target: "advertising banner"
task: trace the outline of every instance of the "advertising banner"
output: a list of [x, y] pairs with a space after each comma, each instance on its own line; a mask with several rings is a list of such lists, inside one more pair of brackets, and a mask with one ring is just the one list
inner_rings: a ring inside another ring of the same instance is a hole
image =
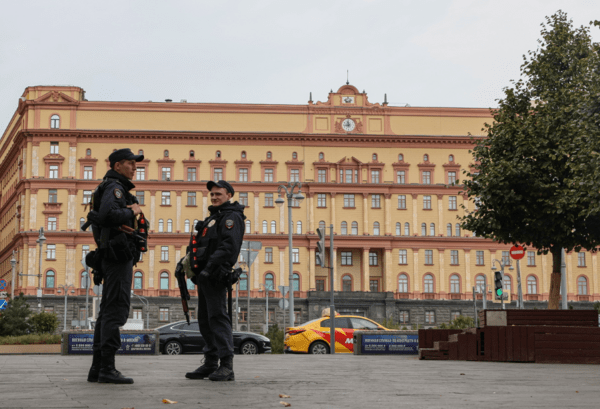
[[[121, 347], [116, 353], [128, 355], [137, 354], [146, 354], [151, 355], [157, 353], [156, 349], [158, 346], [157, 339], [155, 334], [141, 334], [121, 333]], [[67, 354], [92, 354], [94, 334], [85, 334], [80, 333], [76, 334], [68, 334], [68, 345]]]
[[418, 335], [377, 334], [362, 334], [361, 353], [364, 354], [387, 354], [418, 355]]

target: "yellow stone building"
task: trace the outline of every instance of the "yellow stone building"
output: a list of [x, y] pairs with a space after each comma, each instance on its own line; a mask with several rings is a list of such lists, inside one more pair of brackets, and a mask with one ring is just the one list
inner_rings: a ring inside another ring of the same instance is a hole
[[[175, 296], [179, 293], [172, 275], [177, 260], [184, 254], [194, 220], [207, 216], [206, 180], [225, 179], [235, 185], [236, 199], [246, 205], [246, 240], [262, 241], [262, 249], [239, 293], [261, 298], [260, 285], [288, 285], [288, 231], [287, 208], [275, 206], [279, 185], [297, 180], [306, 199], [293, 209], [293, 249], [296, 296], [302, 298], [314, 290], [329, 290], [328, 270], [315, 265], [316, 228], [333, 226], [335, 237], [335, 291], [392, 292], [397, 299], [471, 300], [473, 287], [486, 275], [488, 284], [493, 285], [492, 259], [508, 258], [507, 247], [460, 230], [457, 218], [473, 206], [461, 192], [460, 180], [472, 161], [469, 151], [491, 117], [488, 109], [392, 107], [385, 103], [370, 103], [365, 93], [348, 84], [329, 94], [327, 101], [296, 105], [220, 104], [177, 102], [113, 102], [88, 100], [80, 87], [39, 86], [26, 88], [0, 142], [0, 166], [1, 188], [0, 277], [18, 292], [34, 295], [39, 285], [45, 294], [56, 294], [57, 285], [72, 284], [83, 294], [81, 257], [95, 245], [90, 233], [80, 231], [90, 196], [108, 168], [107, 156], [115, 149], [128, 147], [145, 155], [134, 180], [137, 195], [151, 224], [149, 250], [135, 268], [135, 292], [148, 296]], [[600, 301], [597, 254], [584, 252], [567, 256], [568, 300]], [[520, 264], [525, 299], [542, 301], [548, 298], [551, 258], [530, 250]], [[37, 240], [39, 227], [44, 227], [46, 239], [40, 265]], [[509, 292], [516, 297], [516, 270], [508, 270]], [[14, 251], [16, 261], [17, 280], [13, 283], [10, 259]]]

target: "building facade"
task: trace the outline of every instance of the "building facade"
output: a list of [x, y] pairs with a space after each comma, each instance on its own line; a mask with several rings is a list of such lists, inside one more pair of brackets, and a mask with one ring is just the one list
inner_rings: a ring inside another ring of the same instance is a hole
[[[0, 228], [0, 277], [18, 292], [34, 296], [40, 287], [45, 298], [56, 296], [59, 285], [74, 285], [78, 296], [84, 294], [81, 257], [95, 247], [91, 233], [81, 231], [91, 194], [109, 167], [107, 156], [115, 149], [127, 147], [146, 156], [138, 165], [135, 193], [150, 223], [149, 250], [134, 269], [134, 291], [145, 297], [177, 297], [179, 292], [173, 274], [175, 264], [184, 254], [195, 221], [206, 217], [209, 204], [205, 181], [223, 179], [234, 184], [237, 200], [246, 206], [246, 240], [260, 241], [263, 248], [239, 287], [240, 297], [263, 298], [265, 286], [272, 289], [270, 297], [281, 297], [277, 286], [288, 285], [288, 231], [287, 206], [276, 206], [279, 185], [300, 181], [304, 201], [292, 204], [293, 261], [295, 297], [307, 298], [310, 291], [328, 291], [331, 285], [327, 269], [316, 265], [316, 228], [334, 226], [334, 252], [332, 263], [335, 267], [334, 291], [346, 292], [390, 292], [395, 300], [472, 300], [472, 286], [482, 286], [484, 274], [489, 285], [493, 283], [492, 259], [508, 261], [508, 247], [477, 237], [461, 228], [457, 217], [475, 206], [462, 191], [461, 179], [470, 168], [473, 139], [485, 136], [481, 128], [492, 119], [488, 109], [396, 107], [368, 101], [367, 95], [351, 85], [343, 85], [324, 102], [309, 101], [302, 105], [275, 105], [88, 101], [81, 87], [28, 87], [18, 101], [18, 107], [0, 141]], [[567, 254], [568, 299], [572, 301], [600, 301], [597, 253], [583, 252]], [[526, 301], [547, 301], [552, 258], [529, 249], [521, 264], [522, 288]], [[516, 269], [507, 271], [506, 288], [514, 300], [517, 290]], [[41, 265], [37, 241], [39, 228], [43, 226], [47, 240], [42, 250]], [[16, 257], [16, 277], [13, 283], [10, 260]]]

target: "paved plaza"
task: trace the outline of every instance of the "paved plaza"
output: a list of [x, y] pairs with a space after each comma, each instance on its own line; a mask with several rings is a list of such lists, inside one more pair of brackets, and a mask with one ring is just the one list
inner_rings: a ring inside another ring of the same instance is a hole
[[[283, 408], [281, 401], [289, 402], [292, 408], [387, 408], [396, 407], [419, 408], [537, 408], [598, 408], [600, 400], [600, 368], [596, 365], [565, 365], [446, 361], [420, 361], [413, 357], [385, 356], [359, 356], [338, 354], [334, 356], [278, 355], [236, 356], [234, 362], [236, 381], [218, 383], [207, 380], [195, 381], [184, 378], [184, 372], [197, 368], [201, 355], [169, 356], [139, 356], [117, 357], [117, 367], [126, 375], [134, 378], [134, 385], [91, 384], [85, 380], [91, 361], [91, 356], [31, 355], [0, 355], [0, 408], [137, 408]], [[162, 399], [170, 399], [178, 404], [163, 404]], [[291, 395], [280, 399], [279, 394]]]

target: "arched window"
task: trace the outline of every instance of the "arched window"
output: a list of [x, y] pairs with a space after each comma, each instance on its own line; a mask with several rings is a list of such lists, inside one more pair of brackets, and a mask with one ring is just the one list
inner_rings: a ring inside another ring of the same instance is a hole
[[164, 150], [164, 157], [169, 157], [169, 151], [168, 150]]
[[251, 224], [250, 220], [246, 220], [245, 223], [245, 232], [246, 234], [250, 234], [251, 232]]
[[430, 226], [430, 236], [435, 236], [435, 223], [431, 223]]
[[297, 156], [298, 158], [297, 152], [293, 152], [292, 155], [292, 159], [295, 159], [293, 160], [297, 159]]
[[268, 272], [265, 276], [265, 287], [269, 289], [269, 290], [273, 290], [275, 287], [274, 277], [273, 274], [269, 273]]
[[143, 155], [144, 153], [144, 152], [141, 148], [138, 152], [138, 155]]
[[238, 285], [238, 289], [241, 291], [247, 291], [248, 287], [248, 278], [246, 273], [242, 273], [240, 276]]
[[84, 225], [86, 220], [84, 220], [86, 219], [82, 217], [81, 219], [80, 217], [80, 228]]
[[293, 275], [293, 291], [300, 291], [300, 279], [299, 274], [295, 273]]
[[377, 155], [375, 152], [372, 156], [372, 161], [377, 161]]
[[60, 127], [60, 118], [57, 114], [51, 116], [51, 124], [50, 124], [52, 129], [59, 129]]
[[344, 275], [346, 276], [342, 277], [342, 291], [348, 292], [352, 291], [352, 277], [348, 275]]
[[588, 294], [587, 285], [587, 278], [583, 276], [580, 276], [577, 281], [578, 285], [578, 294], [581, 295], [586, 295]]
[[272, 154], [269, 150], [266, 155], [267, 159], [272, 159]]
[[263, 234], [267, 234], [268, 232], [268, 223], [266, 220], [262, 222], [262, 232]]
[[271, 221], [271, 234], [276, 234], [276, 221]]
[[380, 234], [380, 226], [379, 222], [374, 222], [373, 227], [373, 233], [375, 236], [379, 236]]
[[173, 230], [173, 224], [172, 219], [168, 219], [167, 224], [167, 232], [172, 232]]
[[302, 222], [300, 221], [299, 220], [296, 224], [296, 234], [302, 234]]
[[404, 234], [405, 236], [409, 236], [410, 234], [410, 224], [407, 222], [405, 222], [404, 225]]
[[246, 151], [242, 151], [241, 153], [241, 157], [242, 159], [246, 159]]
[[319, 224], [319, 228], [324, 229], [326, 228], [325, 221], [320, 221]]
[[[88, 275], [88, 274], [85, 270], [81, 272], [80, 277], [80, 287], [81, 289], [85, 289], [86, 287], [86, 278]], [[91, 288], [92, 284], [91, 277], [90, 278], [89, 287], [87, 288]]]
[[87, 148], [89, 149], [86, 149], [86, 156], [91, 156], [91, 149]]
[[158, 226], [158, 232], [163, 232], [164, 230], [164, 223], [163, 219], [159, 219]]
[[215, 153], [216, 158], [221, 158], [221, 151], [220, 150], [216, 151], [216, 155]]
[[458, 275], [454, 274], [450, 276], [450, 293], [455, 293], [453, 294], [461, 293], [460, 284], [460, 278]]
[[398, 157], [398, 161], [401, 161], [399, 162], [403, 161], [403, 154], [399, 154]]
[[427, 225], [426, 223], [422, 223], [421, 226], [421, 234], [422, 236], [426, 236], [427, 234]]
[[133, 288], [136, 289], [142, 289], [143, 287], [143, 273], [140, 271], [138, 271], [134, 273], [134, 283]]
[[189, 155], [189, 156], [193, 158], [194, 156], [195, 158], [195, 152], [194, 150], [190, 150]]
[[401, 234], [401, 224], [402, 223], [398, 222], [396, 224], [396, 236], [400, 236]]
[[512, 280], [510, 276], [505, 274], [503, 280], [503, 288], [509, 295], [511, 292], [512, 286], [511, 284]]
[[454, 162], [454, 157], [453, 155], [449, 155], [449, 159], [448, 157], [449, 162]]
[[403, 293], [408, 293], [408, 278], [406, 274], [400, 274], [399, 278], [398, 279], [398, 292]]
[[160, 289], [163, 290], [168, 290], [169, 288], [169, 274], [166, 272], [162, 272], [160, 276]]
[[447, 225], [447, 233], [446, 233], [448, 237], [452, 237], [452, 225], [453, 224], [449, 223]]
[[351, 234], [354, 235], [358, 235], [358, 223], [355, 221], [353, 221], [351, 225]]
[[424, 154], [423, 159], [424, 162], [430, 161], [429, 160], [428, 154]]
[[188, 219], [187, 218], [184, 222], [184, 232], [186, 233], [190, 232], [190, 220]]
[[434, 293], [434, 280], [432, 275], [428, 274], [427, 273], [424, 277], [424, 293]]
[[528, 294], [537, 294], [537, 280], [535, 276], [531, 276], [531, 275], [527, 277], [527, 288]]
[[55, 284], [55, 272], [51, 270], [48, 270], [46, 273], [45, 286], [47, 288], [54, 288]]
[[319, 160], [323, 160], [324, 158], [324, 154], [325, 153], [321, 152], [319, 154]]
[[483, 275], [478, 275], [475, 281], [476, 291], [482, 295], [485, 290], [485, 280]]
[[348, 222], [343, 221], [341, 224], [341, 233], [342, 235], [346, 235], [348, 234], [347, 223]]
[[195, 229], [197, 225], [198, 221], [197, 219], [194, 219], [192, 226], [192, 229]]
[[459, 223], [456, 223], [455, 228], [455, 235], [456, 237], [460, 237], [461, 235], [461, 228]]

